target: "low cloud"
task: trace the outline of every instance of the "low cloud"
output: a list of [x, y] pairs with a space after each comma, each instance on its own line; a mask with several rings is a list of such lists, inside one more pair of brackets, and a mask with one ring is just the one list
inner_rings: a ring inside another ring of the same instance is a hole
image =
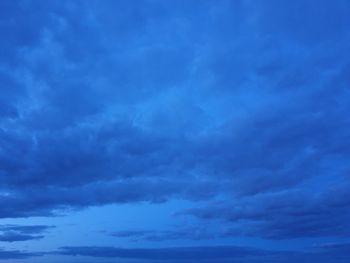
[[44, 254], [40, 253], [35, 253], [25, 252], [17, 250], [5, 250], [0, 248], [0, 260], [18, 259], [25, 259], [33, 257], [41, 256]]
[[274, 262], [283, 263], [290, 263], [302, 260], [307, 260], [307, 262], [316, 262], [345, 263], [349, 256], [348, 244], [332, 244], [330, 245], [321, 245], [317, 247], [310, 247], [306, 248], [302, 251], [289, 251], [267, 250], [235, 246], [197, 247], [153, 248], [132, 248], [128, 249], [124, 248], [108, 247], [63, 247], [57, 253], [62, 255], [77, 256], [86, 256], [96, 258], [118, 258], [144, 260], [147, 262], [175, 262], [180, 260], [183, 262], [218, 262], [223, 263], [230, 262], [247, 263], [245, 262], [262, 263]]
[[24, 241], [40, 239], [44, 238], [43, 234], [53, 227], [54, 226], [40, 225], [0, 225], [0, 241], [7, 242], [11, 242]]
[[110, 247], [62, 247], [59, 253], [63, 255], [81, 256], [85, 256], [107, 258], [109, 257], [114, 258], [122, 258], [139, 259], [163, 261], [174, 260], [214, 260], [212, 259], [220, 260], [250, 257], [263, 256], [269, 253], [261, 250], [242, 247], [234, 247], [191, 247], [169, 248], [155, 248], [147, 249], [137, 248], [129, 249]]

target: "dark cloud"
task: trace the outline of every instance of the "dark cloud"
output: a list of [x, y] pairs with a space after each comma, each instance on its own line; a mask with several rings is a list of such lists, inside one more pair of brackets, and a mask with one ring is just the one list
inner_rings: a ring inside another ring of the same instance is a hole
[[0, 260], [18, 259], [25, 259], [33, 257], [42, 256], [42, 254], [40, 253], [35, 253], [25, 252], [17, 250], [4, 250], [0, 248]]
[[52, 226], [40, 225], [30, 225], [26, 226], [22, 225], [1, 225], [0, 228], [0, 241], [9, 242], [24, 241], [40, 239], [44, 238], [43, 232], [44, 234], [48, 229], [52, 228]]
[[[0, 218], [43, 216], [53, 216], [58, 211], [117, 203], [145, 202], [165, 202], [171, 199], [182, 199], [194, 202], [194, 208], [183, 213], [196, 216], [199, 225], [216, 220], [224, 222], [227, 232], [221, 235], [233, 236], [240, 235], [276, 239], [334, 236], [349, 237], [349, 184], [348, 179], [350, 152], [349, 59], [347, 55], [349, 48], [348, 19], [349, 3], [341, 0], [335, 2], [319, 1], [316, 8], [307, 1], [280, 2], [224, 1], [184, 1], [180, 2], [141, 1], [136, 5], [123, 1], [92, 1], [42, 1], [35, 7], [27, 1], [1, 1], [0, 32], [8, 37], [1, 43], [0, 86]], [[141, 234], [144, 239], [199, 239], [204, 236], [176, 231]], [[3, 234], [3, 240], [39, 238], [41, 234], [12, 229]], [[111, 255], [129, 255], [128, 251], [112, 249]], [[175, 256], [176, 252], [166, 250], [162, 253]], [[150, 252], [137, 251], [141, 258]], [[98, 248], [89, 253], [100, 253]]]
[[120, 258], [144, 260], [150, 260], [162, 262], [175, 262], [180, 260], [183, 262], [236, 262], [241, 263], [254, 262], [252, 263], [261, 262], [266, 263], [270, 262], [285, 263], [289, 263], [298, 261], [305, 262], [316, 262], [346, 263], [349, 255], [348, 244], [332, 244], [328, 245], [322, 245], [315, 247], [309, 247], [304, 249], [304, 251], [292, 251], [264, 250], [253, 248], [230, 246], [202, 247], [186, 247], [164, 248], [158, 248], [144, 249], [134, 248], [130, 249], [110, 247], [63, 247], [58, 253], [63, 255], [78, 256], [86, 256], [100, 258]]
[[137, 249], [139, 248], [128, 249], [111, 247], [64, 247], [58, 252], [64, 255], [97, 257], [106, 258], [122, 258], [139, 259], [168, 261], [169, 260], [218, 260], [233, 259], [249, 257], [253, 258], [259, 256], [269, 255], [269, 252], [256, 249], [252, 249], [243, 247], [235, 247], [194, 247], [172, 248]]
[[183, 213], [205, 220], [222, 220], [228, 223], [232, 228], [223, 233], [222, 236], [249, 236], [262, 237], [272, 239], [288, 239], [297, 238], [330, 236], [349, 237], [350, 218], [349, 209], [350, 205], [348, 191], [348, 184], [320, 193], [307, 194], [302, 191], [258, 195], [231, 202], [226, 201], [214, 203], [206, 207], [200, 208], [194, 208]]

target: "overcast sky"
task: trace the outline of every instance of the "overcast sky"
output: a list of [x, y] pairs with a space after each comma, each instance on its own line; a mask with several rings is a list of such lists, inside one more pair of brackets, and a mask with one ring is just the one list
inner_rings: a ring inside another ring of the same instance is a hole
[[113, 262], [130, 263], [291, 263], [298, 262], [347, 263], [350, 255], [350, 0], [31, 0], [0, 0], [0, 261], [19, 263], [109, 263]]

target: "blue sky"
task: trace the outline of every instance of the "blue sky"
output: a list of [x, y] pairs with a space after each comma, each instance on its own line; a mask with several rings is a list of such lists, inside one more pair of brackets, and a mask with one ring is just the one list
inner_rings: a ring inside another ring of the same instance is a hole
[[45, 262], [90, 263], [104, 262], [147, 263], [203, 262], [208, 263], [285, 263], [300, 262], [345, 263], [350, 257], [350, 55], [350, 4], [348, 0], [321, 1], [301, 0], [84, 0], [0, 0], [0, 216], [0, 261], [19, 263]]

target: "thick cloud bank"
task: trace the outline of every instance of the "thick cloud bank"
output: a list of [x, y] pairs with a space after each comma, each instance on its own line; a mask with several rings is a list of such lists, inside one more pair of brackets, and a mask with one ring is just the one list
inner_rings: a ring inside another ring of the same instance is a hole
[[[47, 217], [65, 214], [73, 210], [114, 204], [147, 203], [165, 203], [171, 200], [184, 200], [192, 203], [191, 207], [174, 211], [174, 216], [192, 222], [190, 226], [151, 230], [142, 226], [137, 229], [106, 229], [110, 237], [148, 241], [181, 240], [203, 240], [238, 237], [284, 240], [299, 238], [350, 238], [350, 182], [349, 178], [350, 142], [350, 60], [348, 53], [350, 46], [350, 2], [346, 0], [326, 1], [247, 1], [206, 0], [171, 1], [141, 0], [136, 3], [127, 0], [115, 1], [38, 1], [34, 4], [26, 0], [18, 1], [2, 0], [0, 4], [0, 32], [3, 38], [0, 44], [0, 219], [16, 218]], [[0, 228], [0, 241], [15, 242], [42, 238], [46, 226], [30, 229], [8, 226]], [[97, 248], [88, 252], [83, 248], [64, 248], [62, 253], [95, 255], [104, 252], [121, 257], [152, 259], [148, 250], [129, 251]], [[23, 252], [0, 252], [0, 257], [12, 256], [25, 257]], [[168, 255], [175, 260], [177, 251], [161, 250], [158, 255]], [[205, 228], [219, 223], [221, 228]], [[213, 248], [213, 254], [222, 254]]]

